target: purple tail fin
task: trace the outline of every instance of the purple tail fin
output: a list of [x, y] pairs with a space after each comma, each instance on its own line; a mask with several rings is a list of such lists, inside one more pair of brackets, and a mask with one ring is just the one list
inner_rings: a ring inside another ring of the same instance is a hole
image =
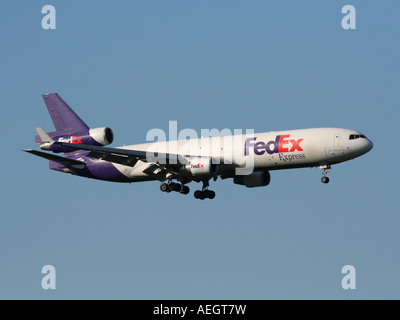
[[[55, 127], [56, 131], [48, 133], [51, 138], [56, 138], [54, 137], [65, 135], [84, 132], [88, 133], [90, 128], [86, 124], [69, 106], [57, 93], [52, 93], [50, 94], [43, 94], [42, 96], [52, 120]], [[35, 138], [35, 143], [39, 143], [42, 141], [38, 135]]]
[[[107, 127], [103, 127], [92, 129], [89, 128], [80, 118], [56, 92], [52, 94], [46, 94], [42, 95], [52, 120], [57, 131], [45, 133], [54, 141], [61, 141], [76, 144], [82, 144], [99, 146], [103, 146], [111, 144], [113, 140], [113, 133], [111, 129]], [[66, 153], [75, 152], [75, 149], [60, 146], [55, 144], [44, 143], [38, 134], [35, 138], [35, 143], [41, 145], [41, 149], [46, 150], [50, 150], [57, 153], [62, 152]]]
[[46, 94], [42, 95], [52, 120], [56, 129], [60, 133], [64, 131], [69, 132], [77, 132], [86, 131], [90, 129], [80, 118], [68, 105], [56, 92], [52, 94]]

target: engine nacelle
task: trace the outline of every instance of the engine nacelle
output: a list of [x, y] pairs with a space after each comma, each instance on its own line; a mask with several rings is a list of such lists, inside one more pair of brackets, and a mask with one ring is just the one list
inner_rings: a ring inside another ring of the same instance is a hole
[[217, 174], [218, 170], [218, 165], [216, 164], [212, 164], [212, 159], [210, 158], [199, 158], [197, 159], [190, 159], [188, 163], [184, 166], [185, 170], [190, 173], [194, 176], [208, 176], [212, 175], [213, 176]]
[[[102, 128], [89, 129], [89, 131], [80, 132], [60, 135], [60, 132], [52, 132], [47, 134], [55, 141], [63, 142], [80, 145], [81, 144], [99, 146], [104, 146], [108, 145], [112, 143], [114, 138], [113, 132], [110, 128], [106, 127], [100, 127]], [[54, 144], [49, 143], [40, 143], [40, 148], [43, 150], [50, 150], [57, 153], [62, 152], [71, 152], [77, 150], [70, 148], [61, 146]]]
[[101, 145], [105, 146], [110, 144], [112, 143], [114, 139], [114, 135], [112, 129], [111, 129], [107, 127], [103, 127], [99, 128], [91, 129], [89, 131], [89, 135], [97, 142]]
[[249, 188], [266, 186], [270, 184], [271, 178], [269, 171], [257, 171], [259, 172], [254, 172], [249, 175], [237, 176], [235, 176], [233, 182], [236, 184], [243, 185]]

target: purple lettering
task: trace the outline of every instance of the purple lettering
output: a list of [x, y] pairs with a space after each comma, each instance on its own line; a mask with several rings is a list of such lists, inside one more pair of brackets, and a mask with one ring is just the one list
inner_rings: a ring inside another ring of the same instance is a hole
[[[265, 144], [263, 141], [255, 142], [258, 139], [255, 137], [247, 138], [245, 142], [245, 148], [244, 153], [246, 157], [250, 152], [250, 148], [253, 148], [254, 155], [262, 155], [266, 152], [271, 155], [276, 153], [280, 153], [279, 154], [297, 151], [302, 151], [304, 150], [300, 147], [300, 143], [305, 139], [291, 140], [285, 140], [290, 138], [290, 134], [285, 135], [277, 135], [275, 139]], [[286, 147], [291, 142], [292, 146], [289, 150], [289, 146]], [[280, 155], [281, 161], [282, 159]], [[289, 159], [292, 160], [292, 158]]]
[[254, 153], [257, 155], [262, 155], [264, 154], [266, 150], [266, 146], [264, 142], [260, 141], [261, 142], [257, 142], [254, 147]]
[[[278, 135], [275, 140], [276, 141], [271, 141], [267, 143], [266, 148], [267, 153], [269, 154], [273, 154], [278, 152], [279, 144], [280, 135]], [[272, 148], [270, 147], [273, 146]]]
[[249, 155], [249, 150], [250, 146], [254, 145], [254, 141], [258, 138], [254, 137], [252, 138], [247, 138], [245, 142], [245, 150], [244, 154], [245, 156]]

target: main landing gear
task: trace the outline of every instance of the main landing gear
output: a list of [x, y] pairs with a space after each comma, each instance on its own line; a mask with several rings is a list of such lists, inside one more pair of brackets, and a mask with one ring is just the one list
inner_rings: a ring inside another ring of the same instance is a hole
[[[167, 183], [162, 183], [160, 186], [160, 190], [163, 192], [169, 193], [172, 191], [178, 192], [185, 195], [189, 193], [190, 192], [190, 188], [182, 183], [182, 184], [170, 181]], [[201, 200], [208, 199], [214, 199], [216, 195], [214, 191], [210, 190], [208, 190], [209, 182], [208, 180], [203, 180], [203, 185], [202, 190], [198, 190], [194, 192], [194, 197]]]
[[162, 192], [166, 192], [169, 193], [172, 191], [179, 192], [179, 193], [187, 195], [190, 191], [190, 189], [189, 187], [182, 184], [171, 182], [167, 183], [163, 183], [160, 185], [160, 189]]
[[203, 180], [203, 185], [202, 190], [198, 190], [194, 192], [194, 197], [197, 199], [203, 200], [207, 198], [210, 199], [214, 199], [216, 195], [216, 194], [214, 191], [210, 190], [208, 190], [209, 182], [208, 180]]
[[320, 166], [320, 167], [322, 170], [323, 177], [321, 178], [321, 182], [325, 184], [329, 183], [330, 179], [325, 175], [328, 173], [327, 169], [331, 169], [331, 165], [323, 165], [325, 166]]

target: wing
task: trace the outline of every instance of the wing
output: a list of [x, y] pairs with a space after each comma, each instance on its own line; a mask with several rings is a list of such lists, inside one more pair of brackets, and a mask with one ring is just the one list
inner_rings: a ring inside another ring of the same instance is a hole
[[35, 155], [49, 160], [55, 161], [64, 165], [70, 166], [78, 169], [82, 169], [86, 166], [85, 162], [56, 155], [39, 151], [28, 149], [21, 150]]
[[98, 159], [129, 166], [134, 166], [138, 160], [146, 162], [169, 165], [169, 166], [186, 164], [187, 162], [186, 158], [185, 158], [180, 155], [168, 153], [156, 153], [153, 155], [145, 151], [124, 149], [122, 148], [117, 148], [103, 147], [81, 144], [74, 144], [62, 142], [54, 142], [54, 144], [74, 149], [90, 151], [87, 156]]
[[[86, 155], [89, 157], [133, 167], [139, 160], [145, 162], [149, 163], [149, 165], [143, 172], [157, 180], [162, 181], [172, 177], [179, 177], [183, 174], [179, 171], [181, 166], [187, 164], [190, 158], [199, 158], [199, 156], [193, 156], [187, 155], [183, 156], [178, 154], [164, 153], [156, 153], [154, 154], [139, 150], [134, 150], [119, 148], [114, 148], [81, 144], [74, 144], [57, 141], [53, 143], [61, 146], [79, 150], [91, 151]], [[232, 166], [232, 168], [239, 166], [221, 158], [217, 159], [212, 159], [214, 163], [226, 164]]]

